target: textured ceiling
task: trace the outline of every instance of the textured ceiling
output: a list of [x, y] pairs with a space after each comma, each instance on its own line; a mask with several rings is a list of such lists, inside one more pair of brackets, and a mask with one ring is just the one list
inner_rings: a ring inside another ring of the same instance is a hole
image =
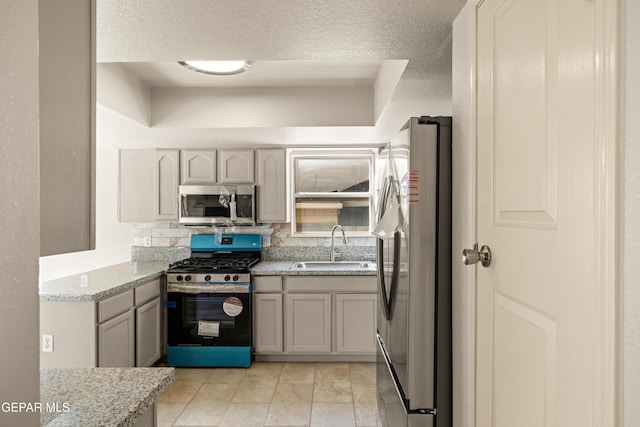
[[[466, 0], [404, 0], [398, 1], [364, 0], [232, 0], [99, 0], [97, 4], [97, 58], [99, 62], [158, 62], [188, 59], [248, 59], [252, 61], [291, 61], [308, 60], [331, 61], [378, 61], [392, 59], [406, 59], [408, 64], [389, 103], [373, 129], [323, 129], [321, 139], [329, 144], [352, 140], [357, 143], [386, 141], [412, 115], [450, 114], [451, 92], [451, 26]], [[183, 139], [189, 140], [190, 132], [196, 138], [218, 140], [222, 135], [229, 141], [251, 141], [259, 143], [278, 143], [303, 144], [316, 134], [313, 129], [264, 129], [257, 142], [255, 129], [248, 133], [238, 128], [235, 133], [228, 130], [217, 136], [214, 128], [207, 137], [202, 129], [192, 131], [182, 129]], [[163, 145], [161, 132], [153, 132], [158, 145]], [[172, 138], [171, 130], [167, 130], [167, 141]]]

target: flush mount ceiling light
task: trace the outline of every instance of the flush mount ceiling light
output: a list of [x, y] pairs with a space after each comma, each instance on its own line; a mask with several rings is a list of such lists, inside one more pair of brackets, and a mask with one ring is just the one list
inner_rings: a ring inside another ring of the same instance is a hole
[[179, 64], [191, 70], [207, 74], [216, 75], [231, 75], [241, 73], [245, 71], [249, 68], [250, 64], [249, 62], [242, 60], [233, 60], [231, 61], [180, 61]]

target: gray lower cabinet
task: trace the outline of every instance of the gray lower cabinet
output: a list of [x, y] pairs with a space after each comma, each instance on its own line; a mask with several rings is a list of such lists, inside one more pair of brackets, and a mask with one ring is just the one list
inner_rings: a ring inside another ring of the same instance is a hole
[[40, 328], [41, 334], [53, 335], [53, 352], [40, 352], [40, 367], [117, 367], [150, 366], [163, 355], [164, 343], [164, 333], [162, 303], [163, 297], [161, 292], [162, 286], [161, 279], [155, 279], [100, 301], [40, 301]]
[[141, 367], [149, 367], [161, 357], [162, 340], [161, 339], [162, 333], [161, 327], [162, 323], [160, 298], [156, 297], [155, 299], [137, 308], [136, 309], [136, 366]]
[[336, 345], [336, 352], [343, 354], [355, 353], [353, 354], [375, 353], [376, 347], [375, 337], [376, 333], [376, 312], [377, 296], [374, 294], [335, 294]]
[[283, 350], [283, 313], [282, 280], [282, 276], [258, 276], [253, 279], [254, 296], [253, 297], [253, 323], [254, 349], [257, 354], [282, 354]]
[[256, 293], [254, 296], [254, 348], [256, 353], [281, 353], [283, 350], [283, 339], [282, 326], [283, 314], [282, 293]]
[[98, 367], [130, 367], [134, 366], [135, 344], [134, 322], [135, 322], [134, 312], [130, 310], [98, 325]]
[[128, 291], [99, 302], [99, 316], [109, 309], [113, 311], [127, 310], [119, 315], [98, 325], [98, 367], [121, 367], [132, 366], [145, 367], [150, 366], [162, 356], [162, 318], [159, 280], [155, 280]]
[[328, 361], [333, 359], [340, 360], [367, 360], [375, 355], [375, 336], [377, 304], [376, 281], [375, 276], [256, 276], [254, 280], [254, 344], [256, 356], [265, 360], [309, 360]]
[[288, 294], [286, 298], [286, 342], [285, 347], [287, 352], [325, 354], [331, 353], [332, 349], [331, 341], [332, 335], [332, 326], [331, 315], [332, 311], [331, 294]]

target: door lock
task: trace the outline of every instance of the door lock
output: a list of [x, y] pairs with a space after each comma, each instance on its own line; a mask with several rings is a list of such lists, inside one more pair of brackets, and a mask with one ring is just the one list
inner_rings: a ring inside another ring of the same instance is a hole
[[491, 251], [488, 245], [483, 245], [479, 252], [477, 243], [473, 245], [473, 249], [464, 249], [462, 253], [463, 255], [462, 260], [465, 265], [472, 265], [481, 262], [483, 267], [489, 267], [491, 263]]

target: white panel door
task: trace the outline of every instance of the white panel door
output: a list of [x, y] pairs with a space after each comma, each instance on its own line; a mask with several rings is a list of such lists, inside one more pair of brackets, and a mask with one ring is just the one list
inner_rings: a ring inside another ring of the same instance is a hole
[[598, 139], [598, 74], [596, 5], [602, 2], [581, 0], [484, 0], [477, 8], [477, 237], [479, 245], [489, 245], [493, 253], [493, 263], [487, 268], [477, 265], [477, 303], [476, 426], [515, 427], [577, 427], [603, 425], [599, 413], [614, 400], [600, 389], [600, 382], [604, 375], [603, 354], [611, 354], [611, 349], [602, 348], [603, 332], [614, 325], [613, 314], [605, 316], [600, 267], [602, 243], [599, 239], [602, 203], [598, 190], [604, 183], [598, 169], [603, 151]]

